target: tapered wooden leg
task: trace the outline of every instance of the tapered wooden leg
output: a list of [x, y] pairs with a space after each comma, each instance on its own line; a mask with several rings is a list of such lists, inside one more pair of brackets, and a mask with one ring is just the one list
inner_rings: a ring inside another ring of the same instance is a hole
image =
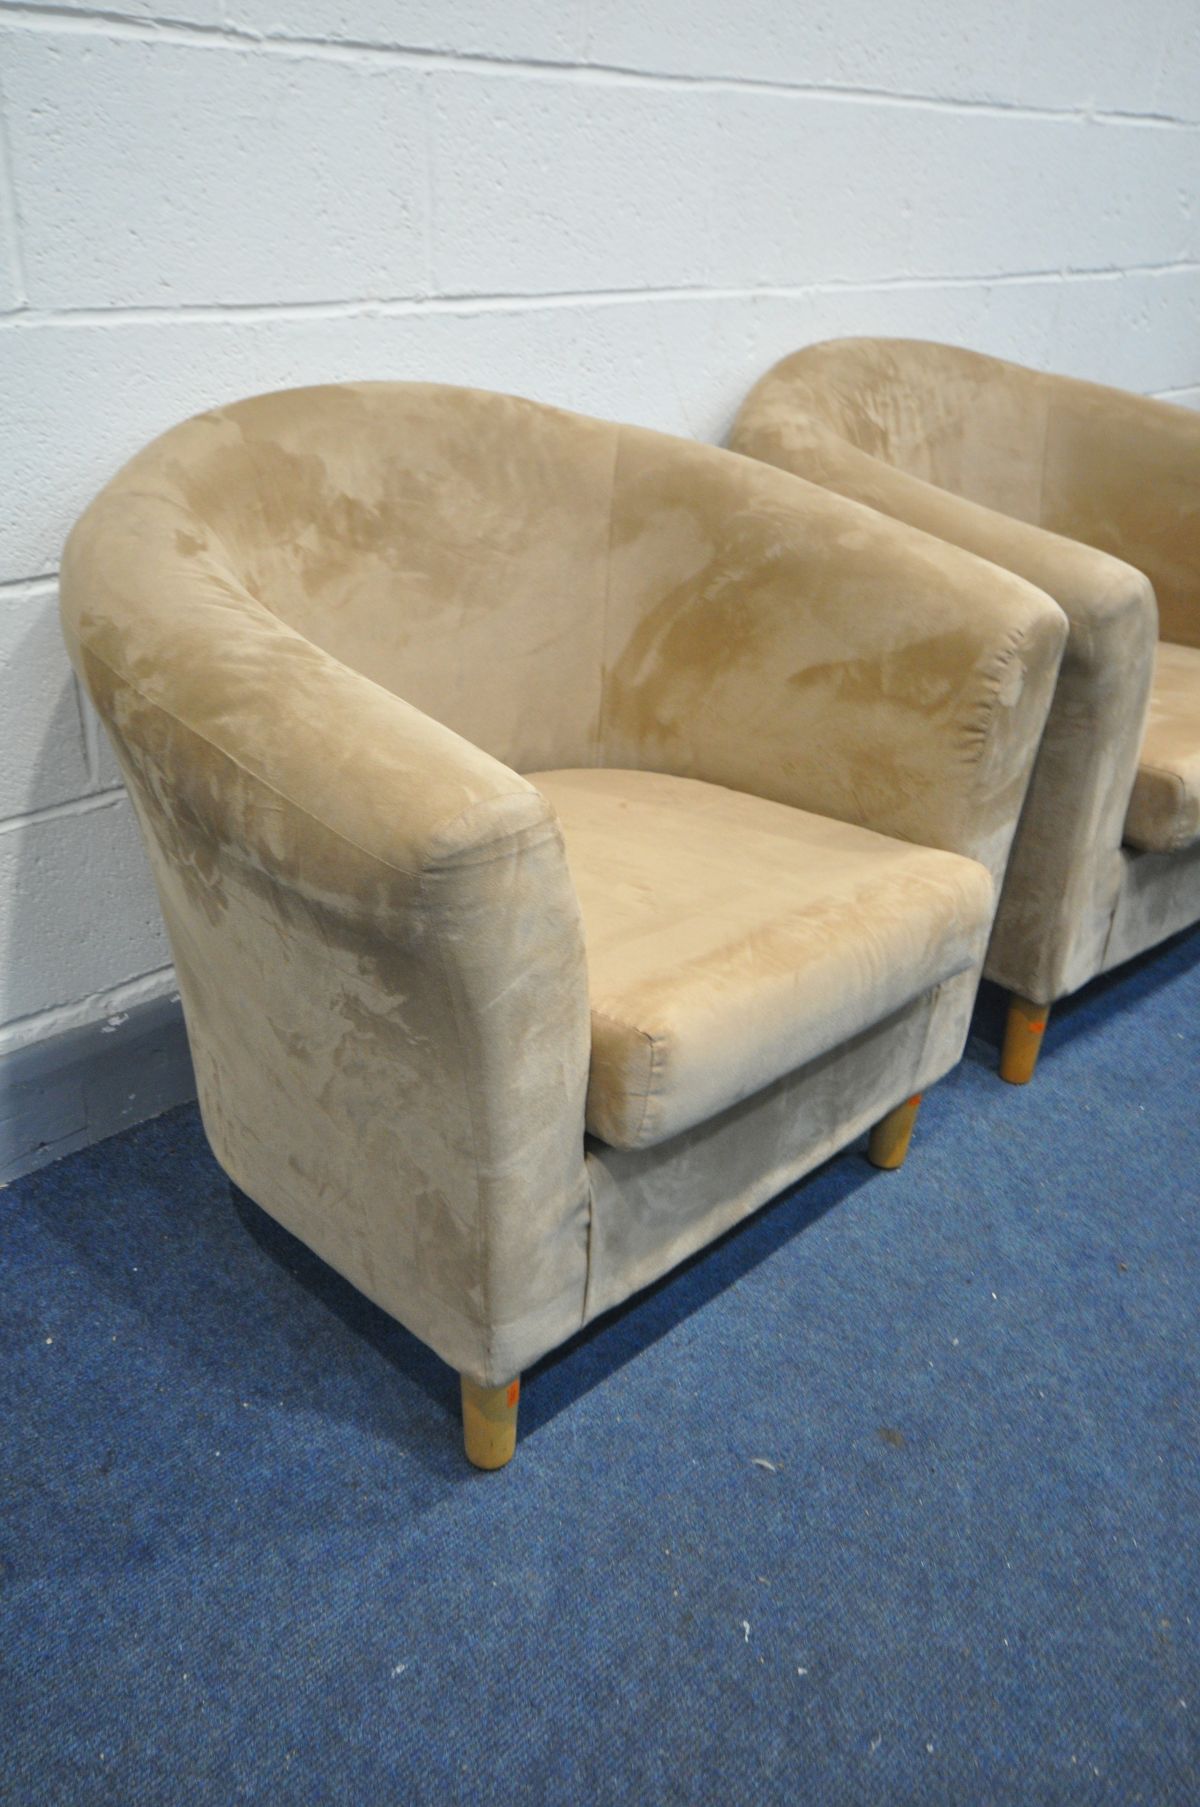
[[517, 1418], [520, 1384], [519, 1377], [499, 1387], [483, 1387], [464, 1375], [460, 1377], [465, 1451], [472, 1464], [481, 1469], [496, 1470], [510, 1462], [515, 1450]]
[[875, 1125], [870, 1134], [867, 1152], [868, 1158], [876, 1167], [886, 1170], [895, 1170], [902, 1165], [907, 1155], [918, 1110], [921, 1103], [921, 1095], [917, 1094], [896, 1107]]
[[1013, 994], [1010, 999], [1000, 1066], [1000, 1076], [1009, 1083], [1016, 1085], [1027, 1084], [1033, 1077], [1049, 1015], [1049, 1008]]

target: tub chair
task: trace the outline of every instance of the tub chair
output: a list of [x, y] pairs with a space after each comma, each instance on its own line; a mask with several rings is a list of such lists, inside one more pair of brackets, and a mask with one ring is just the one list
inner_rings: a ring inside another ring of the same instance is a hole
[[1031, 1079], [1051, 1004], [1091, 979], [1200, 919], [1200, 415], [1178, 407], [934, 343], [860, 338], [817, 344], [781, 361], [758, 384], [741, 408], [729, 444], [996, 562], [1051, 593], [1066, 612], [1071, 628], [1056, 693], [1002, 893], [985, 973], [1011, 993], [1001, 1063], [1002, 1077], [1019, 1084]]
[[880, 1165], [901, 1160], [918, 1094], [959, 1059], [1004, 865], [1066, 633], [1059, 609], [1024, 581], [794, 478], [728, 452], [465, 388], [367, 382], [271, 394], [202, 415], [165, 434], [115, 476], [70, 534], [62, 580], [65, 629], [76, 667], [113, 740], [139, 817], [171, 939], [205, 1127], [219, 1162], [242, 1190], [461, 1373], [467, 1454], [482, 1467], [512, 1455], [520, 1372], [869, 1128]]

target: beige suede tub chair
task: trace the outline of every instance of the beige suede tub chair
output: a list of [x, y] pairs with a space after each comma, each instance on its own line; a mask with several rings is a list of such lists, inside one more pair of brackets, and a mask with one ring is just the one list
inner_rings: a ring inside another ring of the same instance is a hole
[[759, 382], [742, 407], [730, 441], [734, 448], [819, 483], [985, 557], [1035, 583], [1059, 601], [1071, 623], [1061, 674], [1008, 872], [985, 971], [1011, 994], [1000, 1072], [1015, 1084], [1031, 1078], [1051, 1003], [1200, 918], [1200, 416], [1182, 408], [933, 343], [861, 338], [817, 344], [782, 361]]
[[142, 826], [171, 938], [206, 1128], [219, 1161], [246, 1193], [461, 1373], [467, 1453], [482, 1467], [512, 1455], [519, 1372], [872, 1126], [878, 1163], [899, 1164], [918, 1093], [959, 1059], [1003, 868], [1066, 634], [1060, 610], [1023, 581], [775, 470], [719, 450], [466, 388], [367, 383], [271, 394], [200, 416], [161, 437], [114, 478], [70, 535], [62, 584], [67, 635], [78, 670], [116, 745]]

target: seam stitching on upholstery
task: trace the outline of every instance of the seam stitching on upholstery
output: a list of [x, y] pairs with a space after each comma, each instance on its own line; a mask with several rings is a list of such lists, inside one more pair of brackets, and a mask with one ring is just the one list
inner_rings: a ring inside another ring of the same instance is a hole
[[1002, 646], [995, 669], [995, 688], [991, 700], [987, 702], [979, 736], [979, 745], [969, 769], [972, 776], [977, 776], [985, 757], [992, 734], [992, 728], [999, 711], [1004, 676], [1017, 661], [1033, 634], [1035, 623], [1014, 630], [1006, 644]]
[[[948, 979], [936, 984], [929, 993], [929, 1006], [926, 1017], [920, 1052], [915, 1069], [918, 1079], [922, 1075], [931, 1044], [933, 1028], [938, 1014], [938, 1007], [946, 984], [952, 981]], [[963, 971], [969, 971], [974, 963], [970, 963]], [[951, 976], [951, 978], [962, 977], [960, 973]], [[982, 960], [978, 963], [981, 971]]]
[[608, 677], [609, 630], [612, 575], [612, 555], [615, 524], [615, 506], [617, 475], [623, 431], [619, 424], [615, 428], [613, 461], [611, 478], [605, 571], [605, 578], [602, 625], [601, 662], [601, 684], [598, 711], [594, 767], [600, 767], [605, 749], [606, 716], [609, 690]]
[[478, 1327], [482, 1330], [486, 1361], [490, 1369], [493, 1346], [489, 1291], [491, 1274], [488, 1215], [484, 1202], [479, 1155], [479, 1139], [474, 1100], [475, 1087], [468, 1080], [466, 1069], [466, 1045], [456, 991], [445, 955], [437, 915], [426, 892], [426, 874], [422, 874], [418, 885], [421, 912], [429, 927], [459, 1049], [458, 1066], [471, 1138], [476, 1220], [479, 1229], [482, 1264], [481, 1287], [481, 1320]]
[[[478, 852], [482, 858], [460, 857], [458, 853], [451, 853], [447, 858], [435, 857], [424, 870], [444, 871], [490, 863], [494, 857], [502, 857], [505, 847], [531, 831], [543, 828], [553, 831], [556, 825], [549, 801], [531, 785], [527, 791], [516, 790], [499, 793], [495, 796], [476, 799], [448, 821], [439, 825], [436, 831], [438, 837], [448, 836], [474, 813], [512, 798], [535, 798], [541, 803], [544, 814], [541, 821], [528, 823], [519, 828], [504, 831], [478, 844], [477, 848], [463, 849], [464, 854]], [[494, 856], [491, 849], [499, 850]], [[551, 838], [549, 834], [542, 839]]]
[[645, 1041], [650, 1051], [650, 1061], [645, 1090], [641, 1095], [642, 1111], [631, 1147], [638, 1145], [646, 1123], [650, 1101], [654, 1094], [655, 1081], [661, 1076], [662, 1066], [660, 1057], [663, 1045], [660, 1040], [636, 1024], [626, 1022], [593, 1005], [590, 1012], [623, 1031], [631, 1030]]
[[[217, 741], [149, 695], [135, 682], [89, 646], [81, 645], [83, 659], [93, 659], [121, 683], [128, 686], [145, 704], [169, 721], [177, 724], [247, 777], [337, 839], [385, 869], [401, 876], [419, 880], [425, 876], [427, 868], [403, 866], [364, 846], [245, 764]], [[483, 849], [497, 847], [496, 859], [503, 858], [525, 830], [517, 830], [510, 836], [500, 837], [483, 844]], [[550, 839], [555, 831], [555, 822], [551, 819], [544, 823], [547, 831], [542, 840]], [[454, 861], [435, 864], [434, 870], [454, 870]], [[497, 793], [497, 802], [508, 796], [525, 796], [523, 791]], [[163, 768], [148, 753], [144, 755], [160, 773]], [[463, 865], [482, 865], [487, 860], [457, 862]], [[540, 841], [524, 845], [541, 845]]]
[[1182, 775], [1171, 767], [1139, 760], [1139, 770], [1170, 781], [1176, 784], [1185, 795], [1186, 793], [1186, 783]]
[[650, 1070], [641, 1114], [635, 1139], [637, 1144], [641, 1145], [649, 1114], [649, 1108], [652, 1098], [658, 1098], [657, 1083], [661, 1077], [663, 1048], [661, 1043], [641, 1030], [650, 1047]]
[[[1176, 808], [1179, 812], [1187, 804], [1189, 796], [1187, 784], [1181, 775], [1169, 768], [1151, 764], [1145, 764], [1139, 761], [1139, 772], [1146, 772], [1175, 786], [1177, 793]], [[1167, 845], [1162, 848], [1138, 848], [1144, 852], [1177, 852], [1186, 849], [1195, 839], [1195, 833], [1182, 839], [1177, 831], [1169, 837]], [[1127, 809], [1124, 828], [1128, 827], [1129, 810]]]
[[1047, 388], [1046, 408], [1043, 423], [1038, 487], [1037, 516], [1034, 525], [1041, 531], [1049, 531], [1043, 527], [1045, 507], [1045, 496], [1048, 450], [1050, 433], [1051, 409], [1054, 397], [1054, 390]]
[[[1113, 888], [1113, 899], [1104, 931], [1099, 959], [1100, 963], [1098, 971], [1103, 972], [1108, 969], [1108, 959], [1109, 951], [1115, 932], [1123, 890], [1123, 883], [1119, 880]], [[1116, 857], [1120, 860], [1125, 860], [1124, 844], [1117, 844]]]
[[[452, 858], [446, 861], [435, 861], [408, 874], [405, 868], [397, 867], [366, 849], [357, 849], [387, 868], [418, 879], [436, 873], [472, 870], [495, 863], [513, 854], [536, 850], [556, 838], [557, 826], [553, 819], [541, 824], [532, 824], [526, 829], [522, 829], [481, 844], [482, 857], [475, 859]], [[356, 843], [297, 804], [297, 809], [349, 845], [357, 847]], [[522, 793], [505, 793], [502, 795], [518, 795]], [[546, 830], [534, 835], [535, 830]]]
[[587, 1219], [584, 1276], [580, 1309], [579, 1328], [583, 1327], [589, 1320], [589, 1301], [595, 1264], [594, 1247], [597, 1235], [596, 1212], [596, 1190], [588, 1157], [585, 1134], [582, 1158], [587, 1204]]

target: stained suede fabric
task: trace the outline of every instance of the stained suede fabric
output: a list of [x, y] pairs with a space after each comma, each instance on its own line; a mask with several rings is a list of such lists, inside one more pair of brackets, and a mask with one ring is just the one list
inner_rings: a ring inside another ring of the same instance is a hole
[[[991, 978], [1034, 1000], [1048, 1004], [1115, 962], [1153, 943], [1144, 869], [1133, 879], [1134, 851], [1180, 849], [1191, 843], [1189, 789], [1200, 733], [1169, 651], [1154, 674], [1159, 638], [1184, 648], [1200, 644], [1200, 418], [1188, 410], [933, 343], [863, 338], [815, 345], [783, 360], [757, 384], [740, 411], [729, 442], [734, 449], [815, 481], [989, 559], [1041, 586], [1062, 605], [1071, 629], [1055, 698], [1011, 858], [985, 970]], [[1200, 889], [1183, 905], [1188, 879], [1176, 874], [1164, 918], [1200, 918]], [[1123, 891], [1136, 882], [1139, 906], [1126, 911]]]
[[1126, 848], [1123, 859], [1123, 880], [1104, 955], [1105, 972], [1195, 923], [1197, 916], [1197, 899], [1200, 895], [1200, 841], [1194, 841], [1190, 846], [1169, 854], [1141, 852]]
[[1125, 826], [1126, 844], [1148, 852], [1174, 852], [1190, 845], [1200, 836], [1200, 648], [1163, 642], [1159, 643], [1147, 725]]
[[592, 1198], [586, 1312], [588, 1320], [617, 1304], [699, 1250], [837, 1152], [907, 1096], [927, 1089], [956, 1064], [964, 1044], [977, 986], [978, 972], [968, 972], [718, 1115], [648, 1150], [624, 1151], [590, 1139], [586, 1159]]
[[981, 960], [993, 912], [993, 882], [981, 864], [717, 786], [657, 773], [601, 769], [531, 774], [531, 780], [553, 805], [564, 834], [567, 860], [582, 912], [591, 1010], [591, 1061], [585, 1125], [592, 1135], [618, 1149], [648, 1148], [718, 1114]]
[[618, 449], [610, 566], [605, 693], [598, 763], [695, 777], [978, 860], [1000, 879], [1027, 779], [1026, 758], [1044, 717], [1042, 669], [1061, 657], [1062, 620], [1027, 585], [922, 534], [896, 539], [894, 524], [806, 484], [800, 522], [793, 480], [758, 463], [678, 440], [666, 459], [661, 436], [625, 428]]
[[[1002, 871], [1066, 632], [1060, 611], [1021, 580], [766, 466], [719, 451], [482, 392], [403, 384], [356, 384], [255, 398], [184, 423], [126, 465], [73, 530], [63, 563], [63, 618], [72, 655], [118, 751], [145, 837], [175, 956], [206, 1128], [220, 1161], [247, 1193], [456, 1367], [481, 1383], [500, 1383], [818, 1159], [958, 1058], [978, 970], [984, 886]], [[752, 1047], [745, 1001], [731, 1005], [744, 1041], [729, 1074], [720, 1040], [689, 1054], [689, 1083], [716, 1114], [704, 1125], [664, 1115], [655, 1147], [607, 1151], [585, 1131], [593, 1041], [586, 927], [553, 798], [522, 774], [619, 768], [718, 785], [732, 824], [765, 799], [904, 843], [874, 924], [864, 904], [855, 934], [878, 935], [908, 976], [900, 989], [889, 957], [846, 956], [860, 978], [843, 1048], [808, 1056], [840, 1030], [797, 993], [793, 1073]], [[970, 872], [958, 914], [907, 879], [939, 850]]]

